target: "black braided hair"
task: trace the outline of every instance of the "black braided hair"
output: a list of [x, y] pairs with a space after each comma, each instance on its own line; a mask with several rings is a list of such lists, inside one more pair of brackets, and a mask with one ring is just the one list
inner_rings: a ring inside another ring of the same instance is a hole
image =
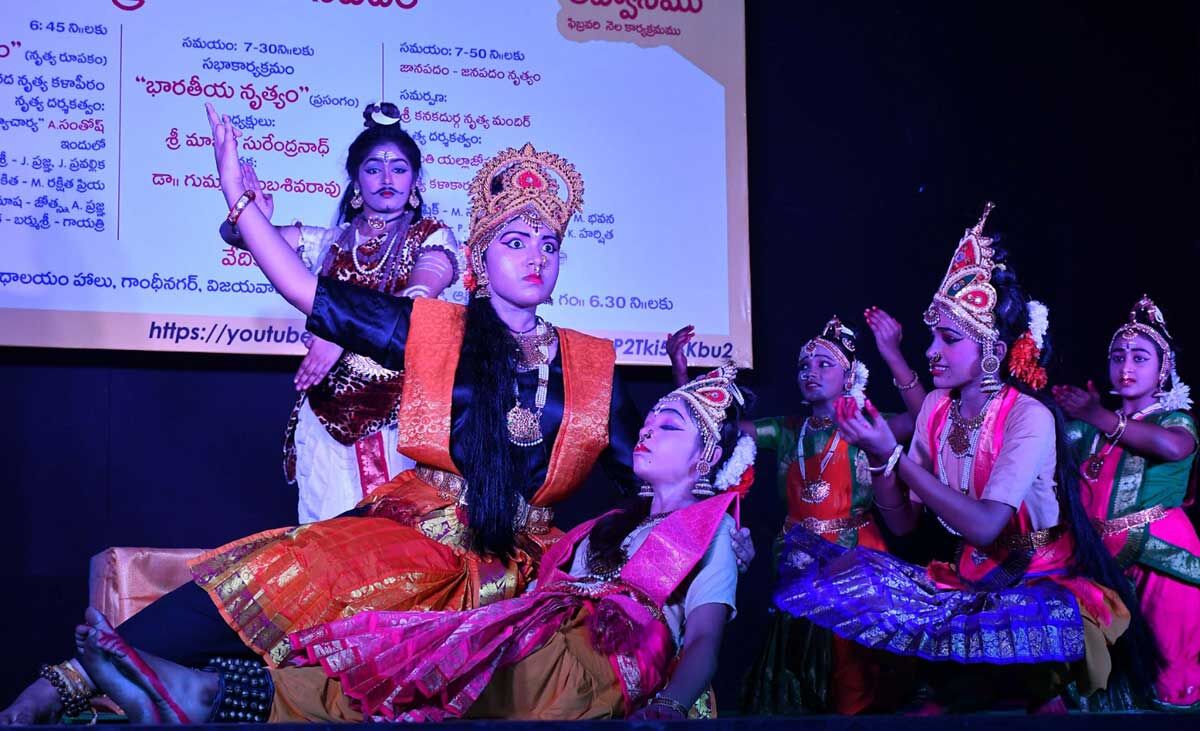
[[[1055, 424], [1057, 497], [1060, 513], [1074, 536], [1071, 570], [1117, 592], [1131, 614], [1131, 623], [1114, 648], [1114, 673], [1122, 675], [1132, 690], [1144, 700], [1153, 698], [1154, 683], [1163, 665], [1160, 648], [1143, 615], [1133, 586], [1103, 543], [1082, 503], [1079, 480], [1079, 466], [1066, 436], [1064, 414], [1048, 394], [1033, 389], [1022, 381], [1009, 375], [1005, 379], [1010, 386], [1042, 403], [1053, 415]], [[1029, 298], [1020, 285], [1008, 259], [1008, 252], [1000, 246], [994, 246], [994, 262], [999, 265], [993, 272], [991, 282], [997, 291], [996, 328], [1010, 353], [1016, 340], [1029, 328]], [[1045, 368], [1051, 361], [1053, 352], [1050, 336], [1047, 332], [1038, 363]]]

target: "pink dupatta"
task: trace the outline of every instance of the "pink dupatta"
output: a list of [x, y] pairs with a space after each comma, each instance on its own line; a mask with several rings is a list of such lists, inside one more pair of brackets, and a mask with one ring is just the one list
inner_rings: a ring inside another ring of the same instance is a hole
[[678, 510], [653, 529], [613, 582], [575, 578], [566, 571], [577, 547], [599, 519], [593, 519], [572, 529], [546, 553], [540, 566], [538, 587], [529, 594], [467, 611], [411, 612], [369, 611], [290, 635], [292, 646], [304, 654], [303, 664], [320, 664], [329, 676], [339, 679], [347, 696], [357, 701], [365, 714], [391, 720], [440, 720], [462, 716], [476, 701], [499, 668], [511, 666], [542, 648], [572, 614], [588, 602], [594, 607], [589, 627], [594, 648], [609, 656], [629, 712], [665, 684], [676, 651], [670, 631], [663, 620], [662, 605], [684, 583], [706, 551], [736, 495], [726, 493]]
[[[928, 576], [942, 588], [957, 589], [985, 587], [1010, 578], [1028, 579], [1045, 578], [1060, 584], [1072, 592], [1092, 615], [1107, 623], [1111, 616], [1101, 589], [1090, 581], [1070, 575], [1074, 543], [1071, 531], [1065, 530], [1049, 544], [1034, 548], [1027, 562], [1019, 560], [1018, 551], [1030, 549], [1014, 549], [1006, 547], [1005, 540], [1034, 532], [1027, 506], [1023, 502], [994, 543], [986, 547], [976, 547], [965, 542], [956, 566], [934, 561], [928, 568]], [[971, 490], [975, 499], [980, 500], [1004, 443], [1006, 422], [1021, 394], [1016, 388], [1006, 387], [996, 404], [991, 407], [982, 425], [972, 469]], [[948, 394], [935, 406], [929, 422], [928, 438], [935, 474], [940, 457], [940, 439], [948, 423], [952, 399]], [[1021, 567], [1022, 577], [1006, 577], [1018, 563]]]

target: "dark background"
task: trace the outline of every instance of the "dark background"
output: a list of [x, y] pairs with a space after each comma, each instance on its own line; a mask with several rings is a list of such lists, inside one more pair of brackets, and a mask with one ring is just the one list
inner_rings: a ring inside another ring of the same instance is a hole
[[[1157, 299], [1180, 346], [1183, 378], [1200, 379], [1200, 343], [1195, 322], [1198, 179], [1200, 14], [1191, 2], [1103, 6], [1098, 3], [801, 3], [747, 3], [751, 225], [755, 371], [746, 378], [759, 394], [759, 416], [798, 409], [793, 377], [795, 352], [834, 313], [860, 326], [863, 307], [874, 304], [892, 311], [906, 327], [905, 350], [918, 367], [926, 337], [920, 317], [964, 228], [974, 223], [985, 199], [997, 202], [990, 229], [1002, 233], [1016, 270], [1031, 293], [1049, 304], [1059, 363], [1051, 381], [1104, 380], [1107, 339], [1143, 291]], [[0, 704], [5, 704], [44, 661], [58, 661], [70, 652], [71, 628], [85, 606], [87, 558], [109, 545], [210, 546], [295, 519], [295, 492], [283, 483], [279, 465], [282, 430], [294, 397], [290, 380], [296, 359], [0, 349], [0, 438], [6, 450], [0, 468], [4, 507], [0, 551], [6, 654], [0, 669]], [[757, 652], [771, 580], [770, 541], [782, 519], [782, 506], [773, 489], [773, 455], [763, 454], [754, 495], [743, 511], [762, 556], [741, 583], [739, 620], [730, 626], [716, 686], [724, 710], [731, 711], [742, 673]], [[668, 388], [667, 369], [627, 369], [635, 395], [645, 407]], [[564, 525], [600, 511], [612, 493], [595, 480], [561, 514]], [[899, 403], [873, 348], [866, 348], [877, 402], [895, 408]], [[654, 174], [644, 161], [630, 161], [631, 174]]]

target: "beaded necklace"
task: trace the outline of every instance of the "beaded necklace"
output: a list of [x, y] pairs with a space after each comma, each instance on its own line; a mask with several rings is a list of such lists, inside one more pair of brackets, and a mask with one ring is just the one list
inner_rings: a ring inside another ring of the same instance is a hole
[[[971, 478], [979, 436], [989, 408], [996, 394], [990, 394], [979, 413], [971, 419], [964, 419], [960, 413], [961, 399], [955, 399], [952, 403], [950, 413], [951, 431], [944, 443], [938, 446], [939, 451], [938, 468], [940, 481], [949, 488], [950, 483], [946, 469], [946, 457], [943, 452], [945, 446], [949, 446], [952, 452], [960, 458], [959, 483], [958, 490], [964, 495], [969, 494]], [[946, 530], [957, 536], [962, 535], [949, 525], [942, 517], [938, 515], [938, 520]]]
[[538, 370], [538, 383], [532, 411], [521, 404], [518, 385], [515, 379], [513, 385], [515, 403], [506, 416], [509, 442], [516, 446], [531, 447], [542, 443], [544, 437], [541, 427], [540, 420], [547, 398], [549, 377], [550, 349], [557, 341], [557, 332], [539, 316], [532, 335], [522, 333], [513, 335], [518, 345], [518, 368], [523, 371]]
[[827, 443], [825, 451], [821, 458], [817, 475], [811, 480], [806, 476], [806, 456], [803, 445], [805, 436], [809, 433], [811, 423], [815, 431], [833, 427], [833, 421], [825, 417], [808, 417], [801, 428], [797, 445], [797, 465], [801, 480], [801, 500], [811, 504], [821, 503], [831, 494], [832, 486], [823, 476], [826, 469], [835, 454], [841, 440], [840, 433], [836, 429]]

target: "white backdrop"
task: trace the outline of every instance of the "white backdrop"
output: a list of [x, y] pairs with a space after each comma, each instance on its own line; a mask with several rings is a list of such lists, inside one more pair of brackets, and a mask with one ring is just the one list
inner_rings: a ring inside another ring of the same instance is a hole
[[[303, 320], [268, 285], [246, 255], [225, 247], [215, 232], [226, 211], [216, 183], [203, 102], [233, 116], [247, 134], [244, 153], [276, 196], [276, 223], [330, 224], [343, 188], [345, 148], [361, 129], [361, 107], [381, 98], [398, 103], [425, 156], [424, 194], [434, 213], [466, 239], [466, 185], [482, 160], [501, 148], [529, 141], [572, 160], [586, 180], [584, 212], [571, 225], [554, 306], [544, 312], [556, 324], [614, 338], [623, 363], [664, 363], [663, 335], [686, 323], [698, 328], [692, 362], [751, 361], [745, 163], [744, 18], [741, 0], [257, 0], [43, 0], [4, 4], [0, 26], [0, 345], [299, 354]], [[461, 288], [445, 295], [462, 302]]]

